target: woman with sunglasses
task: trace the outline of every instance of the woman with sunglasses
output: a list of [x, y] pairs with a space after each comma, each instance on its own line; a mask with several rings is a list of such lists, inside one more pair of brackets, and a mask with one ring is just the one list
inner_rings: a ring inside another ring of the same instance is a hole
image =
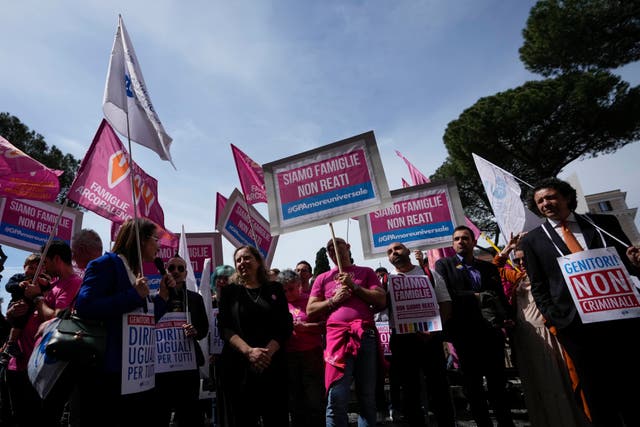
[[269, 281], [261, 253], [254, 246], [240, 246], [234, 253], [236, 273], [232, 277], [232, 284], [222, 288], [219, 304], [218, 325], [221, 337], [224, 341], [221, 357], [220, 379], [224, 393], [224, 410], [223, 417], [228, 427], [257, 426], [261, 417], [263, 427], [282, 427], [288, 425], [287, 368], [284, 347], [286, 340], [292, 335], [293, 325], [286, 298], [281, 284]]
[[197, 341], [206, 337], [209, 331], [209, 325], [203, 299], [197, 292], [188, 290], [186, 286], [187, 270], [186, 261], [177, 255], [168, 261], [166, 270], [173, 280], [162, 281], [158, 294], [154, 299], [155, 317], [157, 323], [167, 312], [186, 312], [187, 322], [181, 326], [186, 337], [194, 339], [192, 344], [195, 348], [197, 365], [195, 369], [161, 373], [156, 374], [156, 410], [159, 417], [156, 425], [163, 426], [169, 426], [171, 419], [171, 412], [175, 411], [175, 420], [179, 426], [191, 426], [198, 427], [204, 425], [204, 414], [199, 403], [200, 377], [198, 367], [204, 365], [205, 359], [202, 351]]

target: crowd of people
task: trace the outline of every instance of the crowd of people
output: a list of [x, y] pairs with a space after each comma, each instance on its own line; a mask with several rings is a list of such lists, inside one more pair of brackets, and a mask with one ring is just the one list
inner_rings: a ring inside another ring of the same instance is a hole
[[[222, 427], [318, 427], [347, 427], [349, 411], [357, 411], [359, 427], [376, 426], [380, 410], [393, 409], [394, 417], [411, 426], [456, 426], [456, 411], [450, 388], [447, 357], [455, 356], [471, 416], [479, 427], [514, 426], [507, 390], [506, 345], [521, 381], [531, 426], [640, 426], [640, 414], [634, 407], [638, 393], [625, 386], [640, 380], [640, 368], [631, 362], [618, 372], [620, 354], [629, 361], [639, 354], [633, 336], [638, 329], [640, 318], [609, 318], [585, 323], [564, 279], [558, 258], [588, 250], [612, 247], [631, 276], [640, 272], [640, 247], [632, 246], [613, 216], [576, 214], [576, 191], [566, 182], [549, 178], [534, 188], [530, 198], [531, 208], [547, 220], [541, 226], [513, 237], [491, 261], [479, 259], [476, 251], [477, 237], [468, 226], [457, 226], [452, 233], [453, 256], [440, 258], [430, 270], [422, 251], [414, 251], [415, 265], [408, 242], [390, 242], [386, 252], [392, 271], [356, 265], [347, 240], [333, 236], [324, 247], [335, 267], [314, 276], [311, 264], [303, 260], [288, 268], [268, 270], [260, 251], [251, 245], [236, 248], [232, 265], [217, 265], [211, 276], [211, 302], [186, 287], [187, 262], [177, 255], [168, 260], [156, 292], [142, 272], [142, 262], [153, 262], [159, 249], [159, 228], [147, 219], [130, 220], [121, 226], [111, 251], [104, 253], [99, 236], [93, 230], [81, 230], [68, 245], [56, 239], [25, 259], [24, 272], [8, 279], [6, 287], [13, 297], [0, 325], [1, 338], [0, 425], [13, 426], [60, 426], [63, 419], [70, 426], [204, 426], [206, 418]], [[28, 376], [28, 363], [45, 325], [68, 308], [82, 318], [102, 322], [106, 330], [106, 353], [98, 365], [68, 365], [49, 393], [42, 399]], [[151, 325], [167, 321], [183, 332], [168, 335], [169, 344], [192, 352], [194, 360], [177, 370], [151, 371], [152, 387], [123, 385], [137, 362], [131, 355], [130, 335], [142, 319], [150, 319]], [[434, 297], [440, 328], [408, 330], [399, 323], [391, 282], [397, 278], [408, 281], [419, 275], [425, 294]], [[390, 332], [390, 354], [384, 355], [376, 321], [387, 320]], [[203, 371], [207, 373], [216, 401], [201, 400]], [[198, 341], [218, 335], [221, 345], [203, 352]], [[391, 383], [391, 399], [380, 393], [385, 375]], [[212, 306], [215, 322], [209, 322], [207, 304]]]

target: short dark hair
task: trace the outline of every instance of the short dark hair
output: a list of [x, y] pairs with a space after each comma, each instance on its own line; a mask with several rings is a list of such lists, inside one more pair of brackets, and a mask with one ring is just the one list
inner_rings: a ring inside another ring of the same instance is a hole
[[472, 239], [473, 240], [477, 239], [476, 238], [474, 231], [469, 227], [465, 225], [458, 225], [454, 230], [453, 234], [455, 234], [456, 231], [467, 231], [470, 235]]
[[314, 271], [310, 263], [305, 260], [300, 260], [296, 265], [296, 266], [302, 264], [306, 265], [309, 269], [310, 272]]
[[[72, 254], [70, 246], [65, 242], [61, 240], [52, 240], [49, 246], [45, 255], [49, 259], [53, 259], [57, 254], [60, 258], [65, 264], [71, 265], [72, 258]], [[44, 252], [46, 245], [41, 246], [41, 253], [45, 253]]]
[[529, 209], [533, 212], [540, 216], [543, 216], [537, 206], [535, 199], [535, 195], [539, 190], [546, 189], [553, 189], [555, 190], [568, 200], [568, 208], [572, 213], [577, 207], [577, 194], [575, 189], [567, 182], [554, 177], [541, 180], [534, 188], [530, 190], [528, 200]]
[[388, 270], [384, 267], [379, 267], [375, 269], [375, 273], [381, 273], [388, 274]]

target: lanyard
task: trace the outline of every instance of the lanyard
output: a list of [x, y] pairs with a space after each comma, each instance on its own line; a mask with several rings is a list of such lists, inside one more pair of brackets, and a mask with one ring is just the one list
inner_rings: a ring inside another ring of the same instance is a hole
[[[594, 226], [600, 237], [602, 242], [603, 247], [607, 247], [606, 242], [602, 233], [603, 230], [606, 233], [602, 228], [598, 226], [586, 215], [580, 215], [580, 217], [584, 219], [589, 223]], [[546, 224], [543, 224], [542, 228], [547, 235], [549, 239], [561, 257], [565, 256], [565, 255], [556, 244], [554, 240], [553, 240], [549, 231], [545, 225], [552, 226], [548, 221]], [[573, 214], [578, 218], [578, 214]], [[552, 231], [556, 234], [555, 230]], [[584, 249], [588, 251], [588, 248]], [[609, 233], [606, 234], [610, 235]]]

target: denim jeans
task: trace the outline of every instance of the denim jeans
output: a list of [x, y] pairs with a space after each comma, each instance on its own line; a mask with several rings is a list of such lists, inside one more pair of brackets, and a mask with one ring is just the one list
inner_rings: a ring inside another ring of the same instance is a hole
[[359, 410], [358, 427], [376, 427], [376, 403], [375, 396], [377, 369], [377, 336], [375, 330], [366, 330], [362, 336], [359, 352], [355, 358], [348, 355], [343, 377], [333, 383], [329, 391], [326, 415], [326, 427], [348, 427], [348, 409], [351, 383], [355, 378], [355, 387]]

